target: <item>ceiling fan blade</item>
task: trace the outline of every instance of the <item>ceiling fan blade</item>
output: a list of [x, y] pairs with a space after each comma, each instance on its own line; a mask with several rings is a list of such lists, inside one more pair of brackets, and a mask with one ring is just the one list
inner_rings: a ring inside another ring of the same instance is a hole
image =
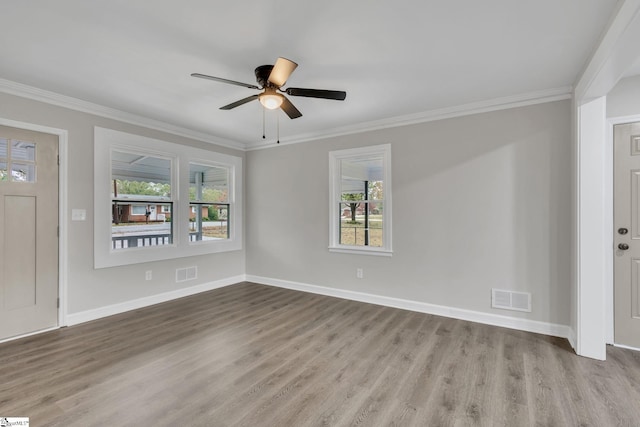
[[342, 91], [326, 90], [311, 89], [299, 88], [289, 88], [285, 90], [287, 94], [293, 96], [297, 96], [317, 98], [337, 100], [344, 100], [346, 97], [346, 92]]
[[227, 79], [211, 76], [198, 73], [192, 73], [191, 76], [194, 77], [212, 80], [215, 81], [230, 84], [244, 87], [252, 89], [260, 89], [258, 86], [251, 84], [239, 82]]
[[283, 102], [281, 106], [281, 109], [288, 115], [290, 119], [294, 119], [302, 116], [302, 114], [286, 97], [282, 96], [283, 100]]
[[232, 109], [249, 102], [253, 100], [258, 99], [259, 95], [257, 94], [256, 94], [229, 104], [219, 108], [222, 110], [228, 110]]
[[292, 61], [285, 58], [279, 57], [276, 62], [268, 78], [269, 82], [279, 87], [283, 86], [289, 77], [298, 65], [298, 64]]

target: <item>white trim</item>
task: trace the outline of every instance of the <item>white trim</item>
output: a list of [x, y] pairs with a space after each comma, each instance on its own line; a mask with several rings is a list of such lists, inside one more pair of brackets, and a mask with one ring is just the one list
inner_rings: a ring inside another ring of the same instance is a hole
[[559, 337], [574, 341], [572, 330], [569, 326], [487, 313], [402, 299], [365, 293], [296, 282], [284, 280], [251, 275], [246, 275], [246, 281], [267, 285], [356, 301], [430, 314], [474, 322], [547, 335]]
[[577, 154], [577, 182], [576, 201], [577, 205], [576, 238], [577, 243], [576, 252], [576, 317], [577, 354], [599, 360], [606, 360], [606, 307], [604, 284], [605, 274], [606, 248], [605, 205], [604, 201], [605, 173], [604, 147], [606, 138], [606, 97], [601, 97], [578, 106], [576, 110]]
[[279, 144], [268, 142], [258, 142], [246, 145], [246, 150], [249, 151], [275, 147], [277, 146], [307, 142], [322, 139], [361, 133], [435, 121], [483, 113], [570, 99], [572, 98], [572, 86], [562, 87], [481, 101], [406, 115], [367, 122], [315, 132], [293, 136], [289, 138], [281, 138]]
[[638, 351], [640, 352], [640, 348], [633, 347], [619, 344], [613, 344], [615, 347], [629, 350]]
[[66, 325], [67, 311], [67, 288], [68, 266], [68, 235], [67, 229], [68, 217], [67, 213], [68, 199], [68, 169], [67, 165], [68, 153], [68, 130], [61, 129], [8, 119], [0, 118], [0, 125], [6, 126], [50, 134], [58, 136], [58, 153], [60, 160], [59, 170], [58, 195], [58, 203], [59, 213], [58, 220], [59, 234], [58, 255], [59, 259], [58, 266], [58, 296], [60, 303], [58, 310], [58, 327]]
[[568, 86], [491, 99], [482, 101], [379, 120], [298, 135], [290, 138], [281, 139], [279, 144], [262, 142], [247, 144], [177, 126], [79, 99], [0, 78], [0, 92], [107, 118], [168, 133], [239, 150], [254, 150], [321, 139], [434, 121], [451, 118], [563, 100], [572, 98], [572, 88]]
[[[243, 161], [242, 157], [202, 149], [95, 126], [94, 131], [94, 268], [101, 268], [178, 258], [182, 257], [240, 250], [243, 248]], [[172, 159], [172, 207], [173, 244], [147, 246], [122, 250], [112, 250], [111, 223], [111, 193], [103, 190], [110, 187], [112, 149], [139, 153]], [[191, 244], [187, 230], [187, 213], [189, 186], [189, 163], [196, 160], [224, 166], [229, 170], [228, 184], [230, 211], [229, 239], [208, 240], [199, 244]]]
[[606, 28], [603, 36], [599, 42], [597, 48], [575, 84], [575, 95], [578, 105], [606, 95], [617, 83], [634, 63], [640, 55], [640, 45], [636, 42], [640, 37], [640, 0], [623, 0], [618, 2], [612, 14], [612, 18]]
[[230, 140], [182, 127], [169, 124], [156, 120], [97, 104], [79, 99], [0, 78], [0, 92], [70, 109], [131, 124], [209, 143], [224, 147], [240, 150], [245, 150], [245, 145], [240, 142]]
[[574, 329], [570, 327], [568, 327], [569, 329], [568, 336], [567, 338], [572, 348], [576, 351], [577, 345], [577, 337], [576, 333]]
[[[330, 151], [329, 156], [329, 193], [330, 197], [329, 210], [329, 251], [365, 255], [392, 256], [392, 195], [391, 144], [387, 143], [372, 146]], [[341, 160], [365, 160], [382, 155], [384, 200], [382, 201], [383, 207], [382, 247], [362, 246], [350, 246], [340, 244], [340, 228], [341, 214], [337, 215], [340, 211], [342, 178]]]
[[188, 296], [228, 286], [244, 281], [245, 275], [240, 275], [202, 284], [146, 297], [84, 311], [76, 313], [72, 313], [67, 316], [68, 325], [70, 326], [130, 311], [169, 301]]
[[604, 181], [604, 187], [603, 191], [605, 234], [604, 238], [605, 244], [604, 249], [605, 253], [604, 274], [603, 282], [605, 290], [605, 344], [612, 344], [614, 340], [614, 257], [614, 209], [614, 141], [613, 128], [614, 124], [611, 120], [607, 120], [607, 126], [604, 153], [604, 171], [603, 175]]
[[360, 248], [361, 247], [355, 247], [352, 249], [346, 246], [332, 247], [328, 247], [329, 252], [338, 253], [342, 253], [362, 255], [368, 255], [389, 257], [393, 256], [393, 252], [384, 250], [376, 249], [372, 249], [368, 250], [364, 247]]
[[53, 331], [60, 329], [60, 326], [55, 326], [57, 327], [53, 327], [40, 330], [32, 332], [25, 334], [15, 336], [3, 339], [0, 339], [0, 344], [3, 343], [20, 339], [25, 338], [43, 333]]

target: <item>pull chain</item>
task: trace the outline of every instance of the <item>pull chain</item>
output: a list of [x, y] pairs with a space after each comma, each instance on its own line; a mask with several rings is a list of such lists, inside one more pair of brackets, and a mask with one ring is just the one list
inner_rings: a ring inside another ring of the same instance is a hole
[[280, 142], [279, 137], [279, 119], [280, 115], [278, 113], [277, 115], [277, 144], [281, 143]]
[[262, 115], [263, 129], [263, 133], [262, 138], [265, 139], [266, 139], [265, 132], [265, 110], [266, 109], [262, 108]]

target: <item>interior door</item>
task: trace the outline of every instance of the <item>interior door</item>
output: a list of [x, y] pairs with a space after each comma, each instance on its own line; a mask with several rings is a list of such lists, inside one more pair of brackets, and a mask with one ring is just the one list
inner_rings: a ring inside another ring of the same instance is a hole
[[634, 123], [614, 126], [614, 243], [615, 247], [614, 272], [614, 340], [617, 344], [640, 348], [640, 123]]
[[2, 319], [0, 323], [0, 339], [7, 338], [58, 326], [58, 137], [53, 135], [0, 126], [0, 306]]

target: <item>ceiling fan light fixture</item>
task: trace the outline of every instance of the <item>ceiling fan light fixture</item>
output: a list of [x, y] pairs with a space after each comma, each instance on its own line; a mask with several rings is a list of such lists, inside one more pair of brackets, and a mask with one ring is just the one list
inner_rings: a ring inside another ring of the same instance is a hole
[[262, 105], [267, 109], [274, 110], [278, 108], [282, 105], [283, 101], [283, 96], [279, 94], [271, 92], [266, 92], [259, 95], [259, 100]]

